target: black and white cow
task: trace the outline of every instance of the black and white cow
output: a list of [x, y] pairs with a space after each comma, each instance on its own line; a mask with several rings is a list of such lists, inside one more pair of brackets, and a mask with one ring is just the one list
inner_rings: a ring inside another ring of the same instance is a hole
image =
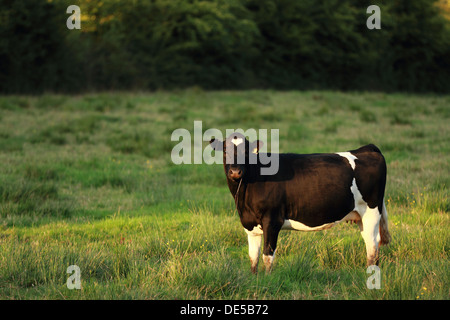
[[[250, 150], [257, 154], [263, 143], [258, 140], [251, 143], [241, 133], [233, 133], [224, 142], [214, 139], [210, 141], [212, 148], [223, 153], [224, 165], [228, 186], [235, 201], [242, 225], [248, 235], [249, 251], [252, 272], [257, 272], [261, 243], [261, 236], [264, 235], [263, 259], [266, 271], [271, 271], [279, 232], [284, 229], [290, 230], [315, 231], [327, 229], [343, 221], [352, 221], [358, 224], [366, 246], [368, 265], [378, 264], [379, 245], [389, 243], [390, 239], [387, 224], [387, 213], [384, 201], [384, 195], [386, 180], [386, 164], [383, 156], [378, 148], [372, 144], [346, 152], [314, 154], [279, 154], [279, 169], [275, 175], [261, 175], [260, 170], [263, 165], [259, 159], [261, 154], [255, 156], [259, 161], [249, 162]], [[237, 161], [238, 157], [245, 158], [245, 162]]]

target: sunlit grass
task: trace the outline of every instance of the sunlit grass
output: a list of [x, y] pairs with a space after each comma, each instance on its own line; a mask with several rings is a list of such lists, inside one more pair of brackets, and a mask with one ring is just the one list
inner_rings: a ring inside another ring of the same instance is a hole
[[[415, 96], [375, 93], [245, 91], [241, 92], [206, 92], [196, 89], [177, 92], [133, 93], [106, 93], [80, 96], [0, 97], [0, 266], [0, 297], [6, 299], [339, 299], [449, 299], [449, 192], [449, 96]], [[169, 137], [175, 128], [193, 129], [193, 120], [203, 120], [203, 129], [214, 127], [224, 130], [230, 128], [280, 129], [280, 152], [332, 152], [353, 149], [365, 143], [374, 143], [380, 147], [388, 162], [388, 178], [386, 199], [392, 243], [381, 249], [381, 290], [369, 290], [366, 286], [365, 246], [356, 225], [345, 224], [317, 233], [281, 232], [273, 273], [265, 276], [261, 266], [257, 277], [250, 272], [246, 235], [240, 223], [220, 165], [175, 165], [169, 160], [172, 143]], [[66, 268], [74, 264], [81, 268], [82, 290], [68, 290]]]

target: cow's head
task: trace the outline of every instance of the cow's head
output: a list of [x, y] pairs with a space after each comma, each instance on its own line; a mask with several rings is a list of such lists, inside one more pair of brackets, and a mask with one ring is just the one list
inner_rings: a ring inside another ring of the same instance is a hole
[[256, 155], [263, 144], [261, 141], [257, 140], [251, 143], [246, 139], [244, 135], [234, 132], [224, 142], [213, 138], [210, 142], [212, 148], [217, 151], [223, 151], [223, 159], [225, 172], [228, 178], [235, 181], [239, 181], [245, 174], [248, 170], [248, 166], [256, 163]]

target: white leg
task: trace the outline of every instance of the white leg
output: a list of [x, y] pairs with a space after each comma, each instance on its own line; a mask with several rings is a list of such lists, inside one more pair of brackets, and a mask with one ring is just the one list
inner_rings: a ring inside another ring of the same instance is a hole
[[367, 254], [367, 265], [373, 265], [378, 263], [378, 248], [380, 239], [379, 228], [379, 224], [381, 217], [380, 213], [377, 207], [372, 209], [367, 206], [367, 209], [362, 217], [362, 227], [361, 234], [365, 242]]
[[251, 231], [246, 230], [248, 229], [244, 229], [248, 235], [249, 253], [249, 255], [251, 263], [251, 269], [253, 273], [257, 272], [260, 253], [262, 234], [263, 234], [262, 230], [259, 225]]
[[273, 255], [267, 255], [263, 254], [263, 260], [265, 267], [266, 273], [270, 273], [272, 269], [274, 259], [276, 250], [273, 253]]

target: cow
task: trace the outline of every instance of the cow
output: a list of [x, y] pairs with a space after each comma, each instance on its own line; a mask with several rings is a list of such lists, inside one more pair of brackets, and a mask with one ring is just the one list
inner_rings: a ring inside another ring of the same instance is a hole
[[[387, 214], [384, 198], [387, 168], [385, 160], [379, 148], [371, 144], [346, 152], [306, 154], [282, 153], [278, 154], [279, 168], [274, 175], [262, 175], [260, 169], [267, 165], [260, 162], [262, 142], [258, 140], [250, 143], [244, 135], [235, 132], [223, 141], [212, 138], [210, 144], [215, 151], [223, 151], [223, 164], [229, 189], [234, 199], [241, 223], [248, 236], [249, 254], [252, 272], [257, 274], [262, 236], [264, 236], [263, 261], [267, 273], [271, 272], [277, 244], [278, 235], [281, 230], [315, 231], [324, 230], [344, 221], [357, 222], [366, 247], [368, 265], [378, 264], [379, 245], [388, 245], [390, 238], [387, 223]], [[250, 156], [256, 157], [256, 161], [249, 161]]]

